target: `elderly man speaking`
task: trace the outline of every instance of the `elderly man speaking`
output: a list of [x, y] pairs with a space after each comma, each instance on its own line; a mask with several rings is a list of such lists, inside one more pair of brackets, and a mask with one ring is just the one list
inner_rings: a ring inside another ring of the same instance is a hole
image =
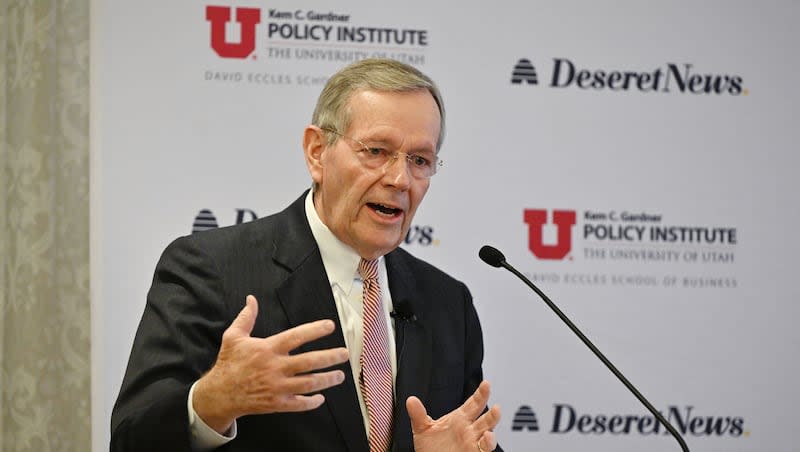
[[392, 60], [372, 59], [354, 63], [331, 77], [320, 95], [311, 123], [303, 133], [303, 150], [313, 187], [280, 213], [245, 224], [198, 233], [177, 239], [165, 250], [157, 266], [112, 419], [111, 451], [223, 451], [478, 452], [499, 450], [493, 430], [500, 418], [499, 407], [486, 408], [490, 390], [482, 375], [483, 345], [481, 327], [468, 290], [462, 283], [399, 248], [441, 162], [438, 156], [444, 133], [444, 106], [437, 86], [417, 69]]

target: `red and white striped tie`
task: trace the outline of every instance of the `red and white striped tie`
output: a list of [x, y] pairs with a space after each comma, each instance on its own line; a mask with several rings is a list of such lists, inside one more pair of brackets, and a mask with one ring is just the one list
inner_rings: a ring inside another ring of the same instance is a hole
[[359, 264], [358, 271], [363, 280], [363, 347], [360, 359], [361, 372], [360, 387], [367, 409], [369, 421], [369, 432], [368, 439], [371, 452], [387, 452], [390, 448], [393, 419], [393, 393], [392, 370], [389, 356], [387, 326], [382, 305], [381, 294], [378, 278], [378, 260], [366, 260], [362, 259]]

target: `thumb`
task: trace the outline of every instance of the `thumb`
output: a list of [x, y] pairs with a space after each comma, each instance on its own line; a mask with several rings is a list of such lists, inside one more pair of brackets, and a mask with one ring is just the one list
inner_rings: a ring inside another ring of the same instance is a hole
[[430, 425], [433, 420], [428, 416], [425, 408], [421, 401], [416, 396], [412, 396], [407, 399], [406, 404], [407, 411], [411, 422], [412, 433], [415, 434], [424, 432]]
[[258, 304], [256, 298], [252, 295], [248, 295], [246, 298], [246, 305], [240, 312], [229, 327], [229, 331], [237, 333], [239, 335], [249, 336], [253, 329], [258, 312]]

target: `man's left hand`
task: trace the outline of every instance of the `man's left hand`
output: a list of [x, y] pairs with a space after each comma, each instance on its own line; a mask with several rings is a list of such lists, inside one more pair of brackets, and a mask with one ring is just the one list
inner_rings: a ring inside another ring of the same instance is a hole
[[500, 419], [500, 408], [496, 405], [481, 415], [488, 401], [490, 393], [490, 386], [487, 381], [483, 381], [473, 395], [457, 409], [436, 420], [427, 415], [427, 411], [421, 401], [416, 397], [409, 397], [406, 402], [407, 410], [410, 417], [416, 452], [486, 452], [493, 451], [498, 445], [493, 431]]

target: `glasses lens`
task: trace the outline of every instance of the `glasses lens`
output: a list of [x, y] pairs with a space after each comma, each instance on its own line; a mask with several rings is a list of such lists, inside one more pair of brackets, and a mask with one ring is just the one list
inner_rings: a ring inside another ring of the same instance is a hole
[[417, 178], [428, 178], [435, 174], [438, 160], [436, 156], [416, 155], [411, 155], [406, 156], [413, 176]]
[[361, 160], [364, 165], [371, 169], [376, 169], [384, 167], [391, 159], [391, 154], [386, 150], [379, 148], [371, 148], [363, 144], [362, 146], [361, 152], [358, 153]]
[[332, 129], [322, 129], [349, 141], [354, 145], [359, 159], [364, 166], [370, 169], [376, 169], [385, 168], [387, 165], [392, 164], [402, 155], [407, 161], [408, 167], [412, 176], [417, 179], [424, 179], [432, 177], [437, 171], [438, 167], [443, 163], [434, 155], [404, 154], [406, 153], [395, 152], [379, 147], [372, 147], [354, 138], [346, 136]]

